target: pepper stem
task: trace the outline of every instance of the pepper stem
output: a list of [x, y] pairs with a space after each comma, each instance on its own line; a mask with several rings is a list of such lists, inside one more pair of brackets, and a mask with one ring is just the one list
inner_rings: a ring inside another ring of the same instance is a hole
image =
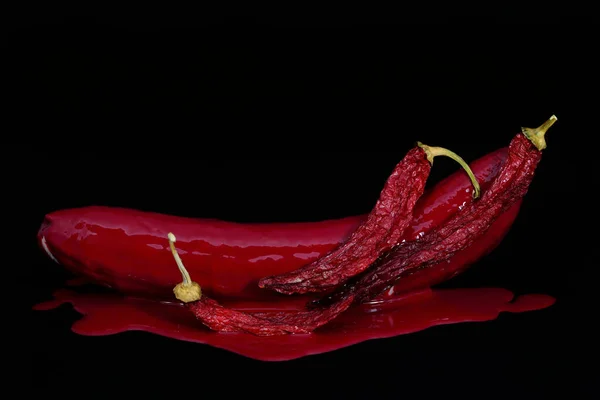
[[175, 247], [176, 238], [173, 233], [168, 233], [168, 236], [170, 248], [176, 263], [181, 273], [183, 281], [175, 286], [173, 290], [176, 298], [181, 301], [186, 303], [196, 301], [200, 299], [202, 295], [201, 287], [197, 283], [192, 281], [188, 272], [184, 266]]
[[545, 135], [548, 129], [557, 121], [557, 117], [553, 114], [547, 121], [537, 128], [529, 128], [523, 127], [521, 128], [524, 135], [535, 145], [537, 149], [541, 151], [547, 147], [545, 139]]
[[417, 145], [424, 150], [427, 156], [427, 160], [433, 165], [433, 161], [436, 156], [445, 156], [450, 158], [460, 164], [467, 174], [473, 186], [473, 199], [477, 199], [480, 195], [480, 186], [474, 174], [471, 169], [465, 161], [458, 155], [450, 150], [440, 147], [432, 147], [424, 144], [420, 142], [417, 142]]

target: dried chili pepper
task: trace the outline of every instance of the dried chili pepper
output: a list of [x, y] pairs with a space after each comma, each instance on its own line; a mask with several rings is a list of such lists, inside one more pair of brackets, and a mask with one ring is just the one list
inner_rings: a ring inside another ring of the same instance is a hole
[[173, 233], [168, 234], [170, 248], [183, 278], [183, 282], [179, 283], [173, 290], [177, 299], [181, 300], [204, 325], [213, 330], [221, 332], [242, 332], [249, 333], [259, 336], [270, 336], [297, 333], [309, 333], [333, 319], [348, 308], [354, 300], [352, 295], [346, 296], [338, 302], [330, 305], [327, 309], [298, 312], [280, 312], [246, 313], [224, 307], [214, 300], [202, 295], [201, 287], [197, 283], [192, 281], [180, 258], [174, 245], [176, 238]]
[[542, 155], [541, 150], [546, 149], [545, 134], [558, 118], [553, 116], [537, 129], [522, 128], [522, 133], [517, 134], [511, 141], [507, 159], [502, 169], [489, 188], [484, 193], [480, 200], [473, 202], [442, 225], [438, 227], [419, 240], [403, 243], [390, 252], [375, 265], [354, 281], [340, 288], [330, 296], [312, 303], [312, 305], [326, 306], [333, 301], [338, 302], [343, 298], [352, 297], [357, 304], [374, 298], [392, 285], [405, 274], [428, 267], [450, 258], [456, 252], [466, 248], [487, 231], [497, 217], [523, 197], [527, 191]]
[[271, 289], [284, 294], [319, 292], [336, 287], [367, 269], [382, 254], [397, 244], [412, 220], [414, 207], [424, 190], [435, 156], [447, 156], [457, 161], [466, 171], [474, 186], [473, 196], [477, 199], [480, 190], [479, 185], [473, 173], [464, 160], [454, 153], [444, 148], [427, 146], [419, 142], [396, 166], [386, 183], [375, 206], [366, 219], [346, 240], [333, 250], [311, 263], [300, 268], [283, 274], [262, 278], [259, 282], [259, 287]]

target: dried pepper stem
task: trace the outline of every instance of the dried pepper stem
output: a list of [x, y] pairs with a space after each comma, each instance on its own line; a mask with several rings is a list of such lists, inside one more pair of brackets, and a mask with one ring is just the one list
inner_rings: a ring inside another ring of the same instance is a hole
[[192, 281], [188, 272], [184, 266], [175, 247], [176, 238], [173, 233], [168, 233], [168, 236], [170, 248], [176, 263], [182, 275], [183, 281], [175, 286], [173, 290], [176, 298], [182, 302], [187, 303], [199, 300], [202, 296], [201, 288], [198, 283]]
[[548, 129], [557, 121], [557, 117], [553, 114], [549, 119], [540, 126], [536, 128], [529, 128], [523, 127], [521, 128], [524, 135], [535, 145], [538, 150], [543, 150], [547, 147], [545, 139], [545, 135]]
[[433, 165], [433, 161], [436, 156], [445, 156], [450, 158], [460, 164], [467, 174], [472, 184], [474, 189], [473, 194], [473, 198], [476, 199], [480, 196], [480, 186], [474, 174], [471, 169], [465, 161], [457, 154], [452, 151], [445, 148], [439, 147], [434, 147], [426, 145], [420, 142], [417, 142], [417, 145], [424, 150], [427, 156], [427, 160]]

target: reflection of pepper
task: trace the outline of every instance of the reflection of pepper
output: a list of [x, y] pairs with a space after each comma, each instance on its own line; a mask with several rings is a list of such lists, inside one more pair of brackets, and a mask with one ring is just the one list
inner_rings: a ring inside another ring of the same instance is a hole
[[326, 299], [313, 303], [323, 305], [333, 300], [339, 302], [341, 298], [353, 297], [355, 302], [364, 302], [374, 298], [404, 275], [416, 270], [422, 269], [448, 259], [456, 252], [466, 248], [487, 231], [497, 217], [522, 198], [526, 193], [534, 175], [537, 166], [541, 158], [541, 152], [546, 146], [544, 136], [548, 128], [557, 120], [553, 116], [537, 129], [523, 128], [523, 134], [517, 134], [510, 143], [507, 160], [499, 174], [480, 200], [473, 202], [443, 224], [429, 233], [419, 240], [402, 244], [390, 252], [373, 267], [353, 282], [341, 288]]
[[311, 263], [296, 270], [282, 274], [263, 278], [259, 282], [259, 287], [271, 289], [284, 294], [319, 292], [338, 286], [367, 268], [382, 254], [397, 244], [412, 220], [414, 206], [422, 194], [435, 156], [444, 155], [452, 158], [461, 164], [471, 179], [474, 186], [474, 198], [479, 196], [479, 185], [471, 170], [459, 156], [449, 150], [437, 147], [430, 147], [419, 143], [417, 147], [410, 150], [401, 162], [397, 165], [387, 181], [374, 208], [363, 223], [338, 247]]

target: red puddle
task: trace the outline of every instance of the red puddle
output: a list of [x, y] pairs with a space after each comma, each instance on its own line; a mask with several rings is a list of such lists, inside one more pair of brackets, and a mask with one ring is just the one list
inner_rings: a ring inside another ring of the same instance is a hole
[[[403, 296], [391, 297], [382, 302], [365, 305], [351, 309], [324, 327], [311, 334], [268, 337], [259, 337], [248, 334], [212, 332], [203, 326], [187, 309], [176, 303], [169, 303], [126, 297], [119, 294], [87, 294], [65, 289], [54, 292], [55, 299], [35, 306], [35, 310], [51, 310], [65, 303], [69, 303], [84, 316], [73, 324], [72, 330], [80, 335], [100, 336], [135, 330], [144, 331], [176, 339], [206, 344], [258, 360], [269, 361], [283, 361], [332, 351], [372, 339], [386, 338], [420, 331], [436, 325], [493, 320], [502, 312], [522, 312], [542, 309], [552, 305], [556, 300], [548, 295], [534, 294], [522, 295], [515, 298], [512, 292], [499, 288], [478, 288], [474, 289], [429, 289]], [[227, 304], [237, 309], [249, 311], [268, 311], [255, 303]], [[301, 303], [288, 303], [286, 309], [299, 307]]]

